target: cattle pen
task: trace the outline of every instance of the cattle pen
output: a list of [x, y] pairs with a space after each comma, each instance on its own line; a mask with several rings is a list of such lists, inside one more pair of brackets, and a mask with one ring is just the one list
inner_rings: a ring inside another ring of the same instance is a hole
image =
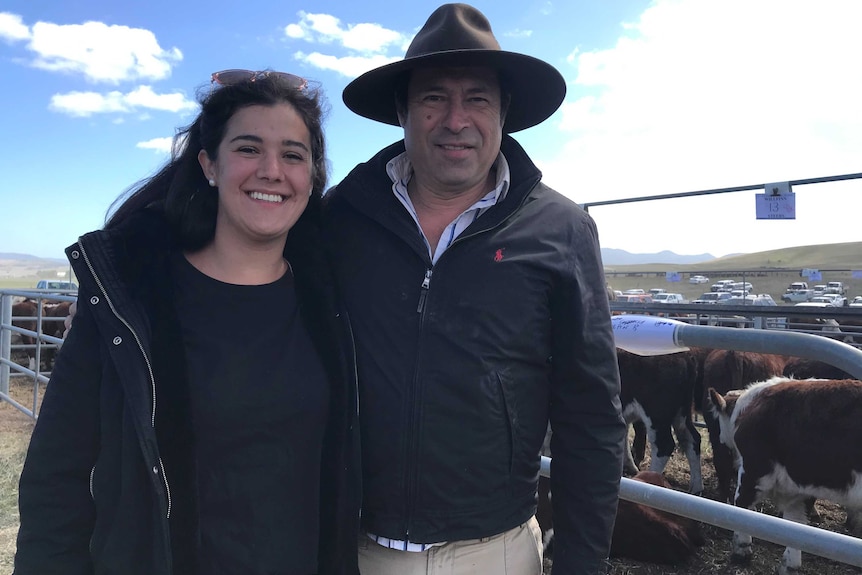
[[[835, 333], [823, 332], [800, 320], [807, 315], [820, 317], [825, 314], [843, 319], [855, 310], [802, 310], [783, 307], [737, 309], [729, 307], [709, 309], [710, 313], [690, 314], [676, 308], [688, 323], [680, 330], [679, 341], [683, 344], [776, 353], [789, 347], [801, 356], [815, 354], [819, 359], [831, 360], [856, 377], [862, 379], [862, 351], [834, 339]], [[673, 513], [724, 529], [745, 531], [760, 539], [784, 545], [791, 545], [813, 554], [862, 568], [862, 540], [852, 537], [792, 522], [708, 499], [623, 478], [620, 498]], [[55, 348], [63, 343], [61, 339], [44, 334], [42, 327], [47, 320], [38, 312], [35, 316], [12, 317], [12, 302], [14, 298], [49, 299], [73, 302], [75, 298], [72, 294], [58, 296], [32, 291], [0, 289], [0, 398], [34, 419], [38, 416], [38, 389], [48, 383], [48, 374], [42, 372], [39, 360], [27, 367], [12, 360], [12, 351], [33, 351], [36, 358], [40, 358], [42, 349]], [[29, 408], [9, 396], [9, 380], [11, 376], [33, 380], [33, 404]], [[637, 304], [619, 304], [612, 306], [616, 311], [631, 314], [668, 312], [670, 308]], [[12, 334], [37, 338], [34, 344], [12, 344]], [[543, 457], [542, 474], [548, 477], [552, 460]], [[35, 330], [12, 324], [27, 321], [35, 321]], [[734, 327], [721, 327], [716, 324], [733, 317]]]

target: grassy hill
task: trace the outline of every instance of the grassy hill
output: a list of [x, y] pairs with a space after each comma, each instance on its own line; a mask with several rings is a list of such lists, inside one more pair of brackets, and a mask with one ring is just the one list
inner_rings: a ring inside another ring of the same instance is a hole
[[661, 263], [605, 266], [606, 272], [640, 272], [657, 271], [704, 272], [771, 269], [800, 270], [804, 268], [862, 270], [862, 242], [843, 243], [793, 247], [733, 256], [729, 256], [695, 264], [671, 264]]
[[[752, 282], [755, 293], [768, 293], [780, 304], [780, 296], [791, 282], [806, 279], [799, 276], [803, 268], [821, 269], [822, 280], [808, 283], [825, 283], [829, 281], [843, 281], [848, 290], [848, 298], [862, 294], [862, 279], [852, 279], [852, 270], [862, 270], [862, 242], [844, 243], [794, 247], [720, 258], [695, 264], [668, 264], [664, 263], [605, 266], [608, 281], [614, 289], [623, 290], [634, 288], [663, 288], [667, 291], [681, 293], [688, 299], [695, 299], [702, 293], [709, 290], [711, 284], [720, 279], [729, 279]], [[696, 274], [708, 275], [711, 283], [693, 285], [688, 283], [689, 276]], [[681, 282], [667, 282], [665, 272], [681, 272]]]

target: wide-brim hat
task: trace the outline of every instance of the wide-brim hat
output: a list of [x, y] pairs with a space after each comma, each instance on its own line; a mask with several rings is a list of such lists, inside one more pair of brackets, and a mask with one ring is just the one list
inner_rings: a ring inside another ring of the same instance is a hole
[[493, 34], [489, 21], [480, 11], [466, 4], [446, 4], [435, 10], [410, 44], [404, 59], [369, 71], [356, 78], [345, 87], [342, 96], [347, 107], [359, 115], [391, 125], [399, 126], [395, 103], [395, 90], [402, 73], [421, 67], [490, 67], [496, 69], [511, 98], [503, 129], [508, 133], [519, 131], [541, 123], [557, 110], [566, 95], [566, 81], [555, 67], [541, 60], [524, 54], [503, 51]]

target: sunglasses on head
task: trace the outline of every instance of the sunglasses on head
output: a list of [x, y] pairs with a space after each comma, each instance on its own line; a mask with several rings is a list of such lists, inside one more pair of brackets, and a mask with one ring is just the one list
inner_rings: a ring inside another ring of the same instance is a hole
[[213, 73], [211, 77], [211, 83], [223, 86], [230, 86], [246, 82], [253, 82], [259, 79], [270, 77], [275, 77], [286, 82], [288, 86], [294, 89], [302, 91], [307, 87], [308, 83], [306, 79], [289, 73], [268, 70], [260, 71], [255, 71], [239, 69], [230, 69]]

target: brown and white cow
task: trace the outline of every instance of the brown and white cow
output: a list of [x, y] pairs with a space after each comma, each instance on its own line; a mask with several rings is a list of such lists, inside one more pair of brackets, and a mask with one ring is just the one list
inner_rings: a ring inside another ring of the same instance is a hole
[[[642, 422], [645, 426], [651, 449], [650, 471], [662, 473], [675, 448], [674, 434], [690, 465], [690, 492], [698, 494], [703, 491], [700, 451], [701, 437], [692, 420], [694, 393], [697, 371], [696, 359], [689, 353], [684, 352], [666, 355], [641, 356], [619, 349], [617, 350], [621, 384], [620, 398], [624, 417], [628, 424]], [[636, 433], [635, 458], [630, 449], [626, 451], [625, 471], [632, 475], [638, 473], [638, 466], [643, 456], [643, 444], [636, 441], [643, 433]]]
[[[12, 317], [31, 317], [35, 318], [38, 314], [38, 305], [35, 300], [27, 299], [23, 299], [25, 300], [12, 304]], [[13, 319], [11, 325], [36, 332], [37, 328], [37, 319]], [[36, 342], [34, 337], [22, 334], [15, 334], [19, 340], [25, 344], [31, 345]]]
[[[704, 395], [710, 387], [722, 394], [743, 388], [750, 384], [780, 375], [788, 358], [781, 356], [761, 353], [714, 349], [709, 353], [704, 361], [702, 387]], [[730, 450], [721, 442], [719, 425], [716, 416], [708, 409], [704, 408], [702, 412], [709, 434], [720, 500], [727, 502], [731, 501], [731, 485], [734, 474], [733, 459]], [[701, 404], [707, 404], [705, 396]]]
[[[738, 484], [734, 500], [736, 506], [752, 509], [763, 499], [771, 499], [785, 519], [807, 524], [805, 501], [811, 498], [822, 498], [846, 506], [848, 527], [855, 532], [862, 532], [862, 425], [859, 418], [862, 411], [862, 382], [855, 380], [796, 379], [775, 377], [740, 390], [730, 392], [723, 396], [713, 389], [708, 390], [712, 409], [719, 419], [722, 442], [734, 452], [738, 468]], [[733, 538], [732, 559], [740, 561], [751, 560], [751, 535], [736, 532]], [[801, 567], [801, 553], [799, 549], [786, 548], [778, 573], [792, 573]]]

